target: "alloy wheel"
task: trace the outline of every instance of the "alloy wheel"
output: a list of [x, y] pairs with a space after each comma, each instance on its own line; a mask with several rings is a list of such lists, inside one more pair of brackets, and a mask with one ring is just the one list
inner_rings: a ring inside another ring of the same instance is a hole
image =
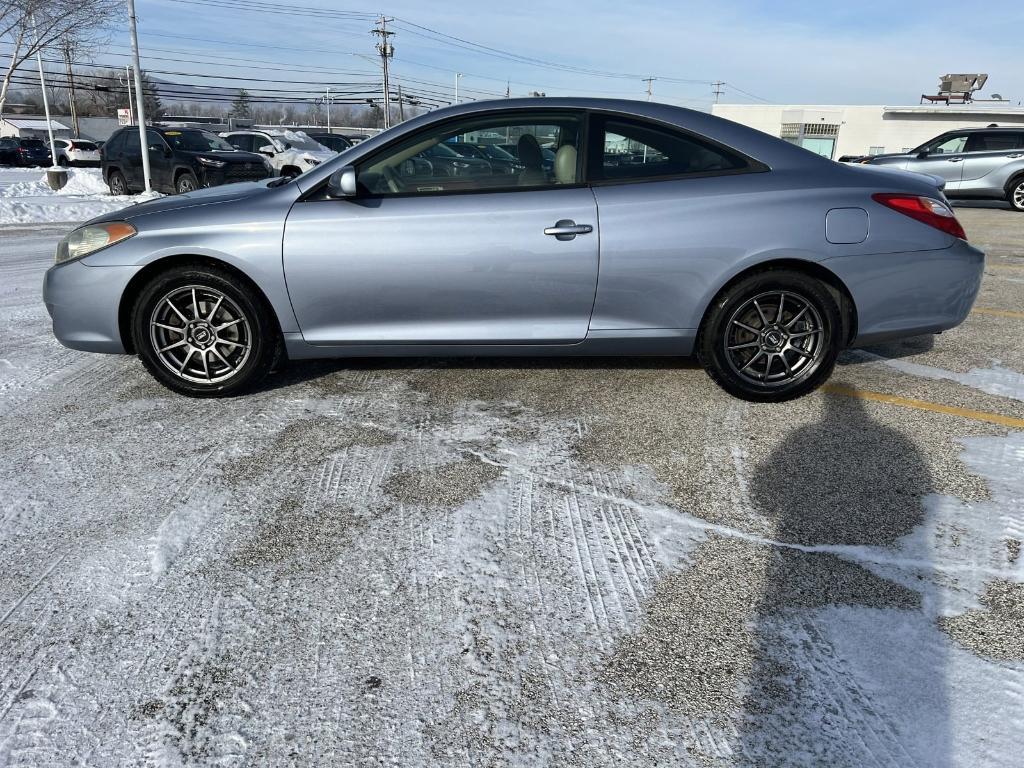
[[1024, 180], [1015, 187], [1012, 197], [1012, 204], [1019, 210], [1024, 210]]
[[152, 348], [161, 363], [178, 377], [187, 381], [202, 384], [215, 384], [231, 378], [243, 367], [249, 357], [252, 346], [252, 332], [249, 320], [234, 301], [222, 292], [206, 286], [190, 285], [174, 289], [157, 302], [150, 316], [149, 326]]
[[776, 290], [759, 294], [740, 305], [729, 319], [724, 338], [725, 356], [731, 369], [744, 379], [765, 387], [774, 387], [788, 384], [797, 379], [806, 377], [819, 366], [826, 348], [825, 328], [818, 310], [810, 300], [796, 292]]

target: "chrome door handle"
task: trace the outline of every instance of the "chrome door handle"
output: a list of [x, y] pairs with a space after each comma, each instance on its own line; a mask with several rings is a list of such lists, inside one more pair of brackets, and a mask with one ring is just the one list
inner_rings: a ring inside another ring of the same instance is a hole
[[545, 235], [550, 235], [561, 241], [570, 240], [574, 239], [576, 235], [589, 233], [593, 231], [593, 226], [585, 224], [578, 225], [572, 220], [568, 219], [564, 219], [556, 222], [554, 226], [545, 228], [543, 231]]
[[947, 160], [949, 161], [948, 162], [954, 163], [958, 162], [962, 162], [964, 158], [951, 158]]
[[1015, 154], [1006, 155], [1008, 159], [1018, 159], [1022, 157], [1023, 155], [1019, 153]]

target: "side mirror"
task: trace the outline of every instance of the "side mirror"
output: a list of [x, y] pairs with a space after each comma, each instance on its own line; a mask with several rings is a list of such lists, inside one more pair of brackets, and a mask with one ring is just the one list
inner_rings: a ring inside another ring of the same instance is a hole
[[332, 173], [327, 184], [327, 193], [329, 197], [336, 198], [355, 197], [357, 190], [357, 180], [356, 171], [353, 166], [346, 166]]
[[925, 149], [918, 152], [917, 156], [919, 159], [923, 159], [928, 157], [930, 153], [929, 150]]
[[269, 157], [273, 157], [276, 153], [275, 148], [271, 145], [264, 145], [258, 148], [258, 152], [265, 155]]

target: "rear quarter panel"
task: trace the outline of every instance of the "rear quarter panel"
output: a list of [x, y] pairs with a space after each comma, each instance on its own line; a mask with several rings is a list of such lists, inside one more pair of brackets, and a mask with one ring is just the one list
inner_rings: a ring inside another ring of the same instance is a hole
[[[600, 272], [591, 330], [658, 328], [696, 329], [715, 294], [736, 275], [757, 265], [787, 258], [826, 265], [832, 259], [850, 259], [855, 271], [858, 258], [871, 254], [891, 254], [947, 248], [955, 239], [872, 202], [870, 194], [879, 191], [905, 191], [936, 196], [937, 191], [908, 174], [896, 184], [835, 165], [839, 172], [823, 173], [819, 170], [787, 170], [727, 176], [596, 186], [600, 228]], [[858, 244], [834, 244], [825, 239], [825, 221], [830, 208], [862, 207], [868, 214], [868, 236]]]

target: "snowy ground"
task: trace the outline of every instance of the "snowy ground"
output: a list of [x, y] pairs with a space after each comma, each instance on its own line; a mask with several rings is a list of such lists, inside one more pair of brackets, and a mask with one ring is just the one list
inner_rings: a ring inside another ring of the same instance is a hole
[[120, 196], [111, 196], [98, 168], [70, 168], [68, 185], [56, 192], [47, 185], [45, 168], [0, 168], [0, 227], [7, 225], [81, 221], [149, 199], [160, 194]]
[[[220, 402], [176, 398], [152, 382], [135, 359], [72, 353], [53, 341], [39, 296], [41, 276], [66, 225], [0, 230], [0, 765], [719, 766], [1006, 766], [1018, 763], [1024, 729], [1024, 432], [960, 415], [823, 393], [781, 406], [755, 406], [726, 397], [696, 368], [674, 361], [388, 361], [294, 364], [255, 396]], [[970, 235], [992, 251], [978, 312], [953, 333], [845, 355], [836, 384], [1024, 420], [1024, 218], [1004, 210], [961, 210]]]

